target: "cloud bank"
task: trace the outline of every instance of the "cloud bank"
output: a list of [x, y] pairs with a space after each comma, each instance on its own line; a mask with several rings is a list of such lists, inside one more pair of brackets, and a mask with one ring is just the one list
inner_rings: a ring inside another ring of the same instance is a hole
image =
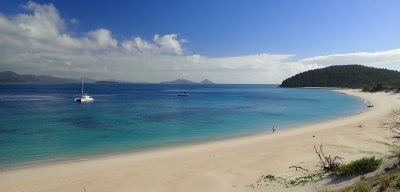
[[48, 74], [65, 77], [79, 77], [81, 70], [85, 71], [86, 75], [97, 79], [108, 79], [112, 78], [129, 81], [137, 81], [156, 82], [175, 79], [182, 77], [197, 81], [207, 78], [219, 83], [279, 83], [286, 78], [303, 71], [331, 65], [348, 64], [356, 63], [371, 66], [388, 68], [397, 70], [400, 59], [400, 49], [376, 52], [364, 52], [319, 56], [293, 61], [294, 55], [290, 54], [259, 54], [229, 57], [209, 57], [196, 54], [189, 54], [185, 47], [187, 40], [174, 33], [168, 34], [155, 34], [150, 41], [138, 36], [133, 36], [128, 39], [116, 39], [110, 30], [103, 28], [95, 29], [76, 36], [74, 31], [70, 31], [68, 26], [78, 24], [79, 20], [75, 18], [68, 20], [61, 17], [58, 10], [51, 4], [39, 4], [30, 1], [22, 7], [27, 11], [13, 16], [0, 14], [0, 71], [11, 70], [22, 73]]

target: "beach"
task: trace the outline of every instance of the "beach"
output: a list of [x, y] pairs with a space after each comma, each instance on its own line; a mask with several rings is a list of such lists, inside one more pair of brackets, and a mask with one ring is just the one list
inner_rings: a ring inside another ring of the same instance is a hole
[[390, 130], [381, 126], [391, 112], [396, 109], [400, 109], [399, 95], [388, 93], [365, 93], [358, 90], [345, 89], [337, 91], [364, 99], [374, 106], [358, 114], [322, 122], [296, 127], [282, 131], [278, 128], [275, 133], [266, 133], [249, 136], [190, 145], [101, 157], [79, 161], [61, 162], [8, 170], [0, 172], [0, 191], [97, 191], [215, 191], [308, 191], [324, 187], [308, 185], [304, 187], [285, 188], [279, 185], [262, 186], [254, 188], [247, 186], [257, 181], [261, 175], [270, 174], [282, 176], [296, 174], [295, 170], [288, 168], [293, 165], [305, 167], [309, 169], [317, 169], [318, 159], [312, 146], [323, 144], [325, 153], [343, 157], [345, 162], [365, 156], [374, 156], [382, 157], [389, 154], [389, 146], [393, 141], [390, 137]]

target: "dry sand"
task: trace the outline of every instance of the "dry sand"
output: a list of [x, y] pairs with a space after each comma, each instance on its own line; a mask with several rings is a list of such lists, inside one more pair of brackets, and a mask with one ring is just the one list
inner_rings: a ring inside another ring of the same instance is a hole
[[[363, 93], [357, 90], [340, 90], [340, 92], [363, 98], [374, 105], [365, 112], [355, 115], [329, 121], [299, 127], [283, 131], [278, 131], [273, 134], [264, 134], [179, 147], [103, 157], [74, 162], [62, 162], [0, 172], [0, 191], [8, 192], [19, 191], [93, 191], [98, 192], [107, 191], [136, 191], [140, 192], [153, 191], [199, 191], [203, 192], [246, 191], [311, 191], [320, 187], [312, 184], [302, 187], [297, 187], [286, 189], [279, 185], [272, 185], [253, 188], [246, 186], [253, 183], [263, 174], [272, 174], [282, 176], [297, 174], [294, 170], [287, 168], [292, 165], [302, 166], [306, 168], [315, 169], [318, 159], [314, 152], [313, 145], [324, 144], [325, 153], [343, 156], [346, 162], [359, 157], [375, 155], [382, 156], [388, 154], [389, 146], [391, 142], [389, 129], [382, 128], [382, 123], [393, 109], [400, 109], [400, 102], [398, 95], [386, 93]], [[362, 127], [358, 127], [361, 123]]]

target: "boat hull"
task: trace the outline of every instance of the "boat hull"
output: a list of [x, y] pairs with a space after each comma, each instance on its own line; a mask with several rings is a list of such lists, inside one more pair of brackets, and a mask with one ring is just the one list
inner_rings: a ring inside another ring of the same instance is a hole
[[187, 93], [180, 93], [182, 94], [178, 94], [178, 96], [189, 96], [189, 94]]
[[73, 100], [77, 102], [86, 103], [92, 102], [95, 100], [91, 99], [93, 100], [81, 99], [78, 98]]
[[92, 97], [88, 96], [84, 96], [82, 97], [73, 99], [75, 100], [73, 101], [84, 103], [93, 102], [94, 100]]

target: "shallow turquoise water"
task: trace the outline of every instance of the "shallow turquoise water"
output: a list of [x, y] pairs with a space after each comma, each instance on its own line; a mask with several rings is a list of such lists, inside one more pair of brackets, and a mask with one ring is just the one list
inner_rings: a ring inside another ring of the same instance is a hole
[[[274, 125], [278, 131], [295, 125], [330, 119], [359, 112], [365, 109], [365, 104], [359, 99], [335, 92], [322, 89], [295, 89], [279, 88], [275, 85], [171, 85], [149, 84], [86, 84], [86, 91], [95, 98], [95, 102], [88, 104], [74, 103], [73, 99], [80, 91], [80, 84], [47, 85], [39, 84], [0, 84], [0, 167], [18, 166], [47, 161], [64, 160], [129, 151], [207, 141], [270, 131]], [[192, 94], [188, 97], [178, 97], [177, 93], [183, 87]]]

